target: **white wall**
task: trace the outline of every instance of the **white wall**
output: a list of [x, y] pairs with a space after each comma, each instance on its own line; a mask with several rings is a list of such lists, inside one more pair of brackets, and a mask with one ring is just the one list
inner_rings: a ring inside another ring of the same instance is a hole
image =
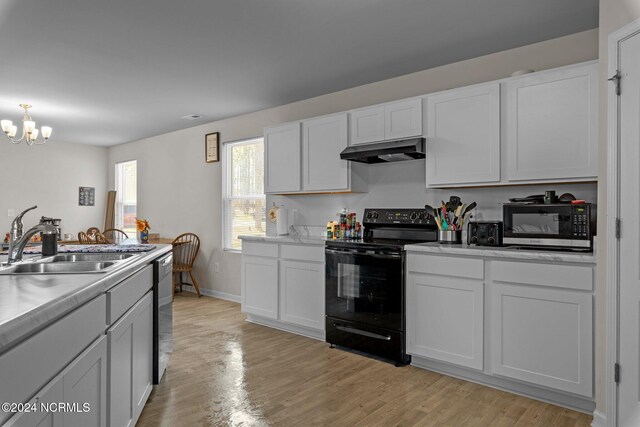
[[[202, 238], [202, 252], [196, 264], [196, 275], [203, 287], [235, 295], [240, 294], [240, 255], [222, 252], [221, 217], [221, 168], [219, 163], [208, 164], [204, 162], [204, 134], [219, 131], [223, 142], [260, 136], [264, 126], [321, 115], [432, 92], [507, 77], [514, 71], [524, 69], [542, 70], [597, 59], [598, 30], [590, 30], [585, 32], [427, 70], [314, 98], [113, 147], [109, 151], [109, 186], [113, 187], [113, 168], [115, 162], [133, 159], [138, 159], [139, 176], [138, 185], [139, 215], [149, 219], [154, 232], [170, 238], [183, 231], [193, 231]], [[420, 205], [427, 199], [426, 191], [415, 184], [419, 191], [411, 205]], [[305, 221], [328, 221], [324, 212]], [[501, 195], [513, 194], [515, 190], [497, 190]], [[309, 203], [321, 204], [324, 199], [319, 196]], [[220, 273], [214, 272], [214, 263], [221, 263]], [[521, 192], [529, 195], [529, 188]], [[593, 190], [584, 190], [592, 195]], [[381, 188], [387, 185], [381, 181]], [[403, 204], [410, 204], [406, 198]], [[334, 205], [327, 210], [334, 211]], [[361, 196], [348, 196], [356, 199]]]
[[599, 122], [599, 179], [598, 188], [599, 206], [598, 227], [600, 231], [599, 242], [598, 265], [596, 285], [596, 410], [607, 413], [606, 402], [605, 375], [606, 327], [606, 269], [607, 249], [606, 245], [607, 195], [607, 136], [608, 132], [607, 113], [607, 92], [610, 86], [608, 80], [608, 36], [613, 32], [640, 17], [640, 0], [600, 0], [599, 66], [600, 97]]
[[[79, 231], [94, 226], [103, 227], [107, 184], [107, 149], [103, 147], [66, 143], [53, 140], [42, 146], [28, 146], [24, 143], [15, 145], [0, 137], [0, 169], [2, 173], [0, 180], [0, 229], [3, 239], [5, 233], [9, 231], [12, 219], [7, 216], [7, 209], [14, 209], [16, 214], [28, 207], [38, 205], [37, 209], [25, 215], [24, 219], [25, 229], [37, 223], [42, 215], [62, 219], [62, 232], [75, 234]], [[96, 187], [96, 200], [94, 207], [78, 206], [78, 191], [80, 186]]]

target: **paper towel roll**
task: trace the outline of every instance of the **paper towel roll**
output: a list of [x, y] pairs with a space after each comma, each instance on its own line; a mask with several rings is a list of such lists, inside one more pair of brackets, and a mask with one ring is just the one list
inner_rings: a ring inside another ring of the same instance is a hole
[[288, 224], [288, 210], [284, 206], [280, 206], [277, 213], [276, 228], [276, 235], [287, 235], [289, 227]]

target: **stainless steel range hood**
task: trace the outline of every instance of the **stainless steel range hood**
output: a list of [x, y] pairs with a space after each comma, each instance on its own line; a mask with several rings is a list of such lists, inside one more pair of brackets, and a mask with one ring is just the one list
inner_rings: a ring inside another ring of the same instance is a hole
[[425, 138], [413, 138], [375, 143], [356, 145], [348, 147], [340, 153], [341, 159], [369, 164], [419, 159], [425, 158]]

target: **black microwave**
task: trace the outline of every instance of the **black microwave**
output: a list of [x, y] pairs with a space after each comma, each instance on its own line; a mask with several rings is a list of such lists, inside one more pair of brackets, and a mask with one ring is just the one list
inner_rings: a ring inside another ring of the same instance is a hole
[[503, 215], [504, 229], [503, 242], [505, 246], [543, 247], [561, 249], [592, 251], [596, 220], [595, 204], [523, 204], [513, 203], [503, 205]]

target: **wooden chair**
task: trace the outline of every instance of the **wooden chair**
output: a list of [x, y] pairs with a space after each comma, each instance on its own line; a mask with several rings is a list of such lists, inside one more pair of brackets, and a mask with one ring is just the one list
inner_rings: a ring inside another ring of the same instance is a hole
[[193, 274], [193, 265], [199, 251], [200, 245], [200, 239], [196, 234], [190, 233], [183, 233], [172, 241], [173, 249], [173, 275], [177, 273], [180, 279], [179, 283], [173, 282], [174, 292], [176, 284], [180, 284], [180, 292], [182, 292], [182, 273], [188, 272], [198, 297], [201, 297], [199, 286]]
[[106, 237], [109, 242], [114, 243], [120, 242], [121, 240], [128, 239], [128, 234], [123, 231], [118, 229], [112, 228], [113, 229], [108, 229], [103, 231], [102, 234]]
[[78, 233], [78, 241], [82, 244], [108, 244], [110, 243], [106, 237], [96, 228], [92, 227], [92, 228], [88, 229], [86, 233], [82, 231]]
[[80, 244], [91, 244], [95, 242], [85, 233], [86, 232], [80, 231], [77, 236]]

